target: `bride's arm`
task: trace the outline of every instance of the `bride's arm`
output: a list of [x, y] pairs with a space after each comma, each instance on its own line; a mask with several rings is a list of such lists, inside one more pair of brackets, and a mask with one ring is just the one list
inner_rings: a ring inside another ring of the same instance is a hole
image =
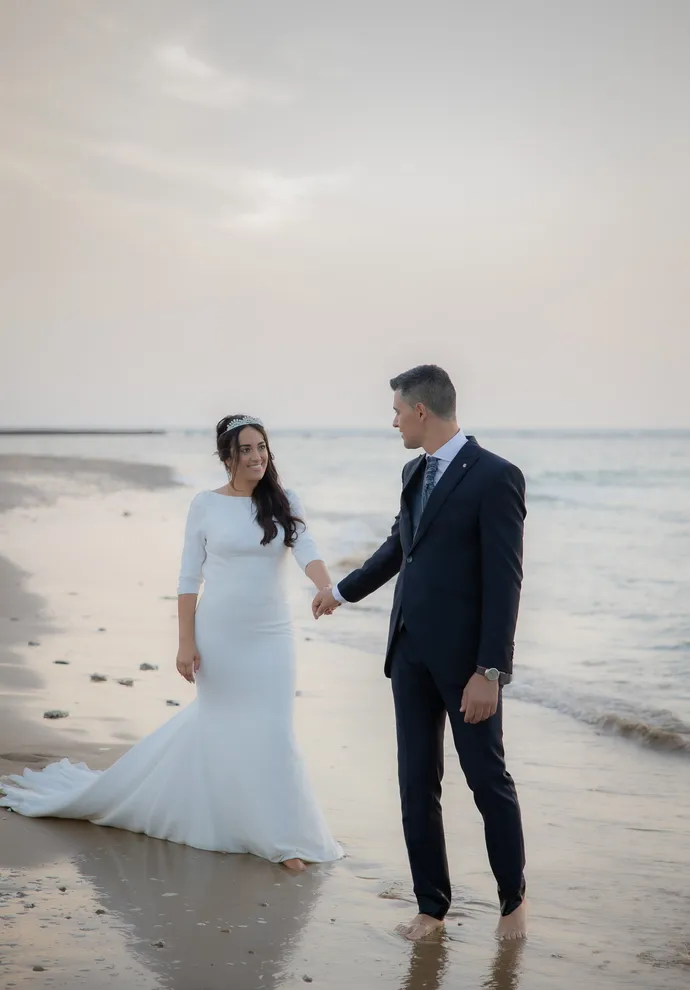
[[312, 582], [318, 591], [330, 588], [332, 584], [325, 562], [322, 560], [313, 560], [306, 566], [305, 571], [306, 575]]
[[201, 497], [197, 495], [191, 503], [186, 523], [184, 543], [178, 586], [178, 610], [179, 644], [176, 665], [179, 673], [192, 684], [199, 666], [199, 656], [195, 641], [195, 616], [198, 594], [202, 581], [202, 570], [206, 555], [206, 548], [203, 505]]
[[297, 527], [297, 536], [292, 548], [294, 557], [305, 573], [319, 591], [331, 586], [331, 580], [325, 563], [307, 526], [303, 508], [299, 499], [292, 491], [287, 492], [293, 515], [301, 520]]

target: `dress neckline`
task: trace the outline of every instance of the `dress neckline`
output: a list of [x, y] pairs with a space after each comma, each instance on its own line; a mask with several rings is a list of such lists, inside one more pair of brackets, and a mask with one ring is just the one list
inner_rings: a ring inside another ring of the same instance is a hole
[[251, 500], [252, 496], [228, 495], [218, 491], [214, 490], [208, 490], [210, 494], [214, 494], [222, 498], [225, 498], [233, 500], [245, 500], [243, 501]]

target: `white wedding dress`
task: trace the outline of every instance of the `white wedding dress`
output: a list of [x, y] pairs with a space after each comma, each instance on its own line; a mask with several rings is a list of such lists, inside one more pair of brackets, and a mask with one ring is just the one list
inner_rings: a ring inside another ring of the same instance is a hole
[[[27, 769], [1, 785], [0, 805], [26, 816], [83, 819], [204, 849], [230, 853], [251, 853], [276, 863], [295, 857], [310, 862], [330, 862], [342, 857], [342, 848], [331, 836], [311, 790], [293, 732], [295, 673], [293, 634], [284, 573], [289, 555], [282, 532], [266, 546], [261, 546], [262, 531], [255, 519], [252, 499], [205, 491], [193, 498], [188, 515], [178, 593], [197, 593], [204, 582], [196, 613], [196, 640], [201, 660], [195, 700], [102, 772], [64, 760], [37, 771]], [[301, 526], [293, 552], [302, 569], [320, 556], [306, 527]], [[298, 499], [289, 493], [294, 514], [304, 519]]]

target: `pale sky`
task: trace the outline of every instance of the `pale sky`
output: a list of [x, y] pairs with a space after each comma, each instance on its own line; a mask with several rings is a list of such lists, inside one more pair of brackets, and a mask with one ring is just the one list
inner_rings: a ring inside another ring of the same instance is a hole
[[443, 363], [457, 382], [462, 423], [522, 427], [690, 427], [690, 3], [676, 0], [254, 0], [0, 0], [0, 425], [207, 425], [235, 410], [260, 415], [273, 425], [386, 426], [390, 420], [389, 377], [418, 362]]

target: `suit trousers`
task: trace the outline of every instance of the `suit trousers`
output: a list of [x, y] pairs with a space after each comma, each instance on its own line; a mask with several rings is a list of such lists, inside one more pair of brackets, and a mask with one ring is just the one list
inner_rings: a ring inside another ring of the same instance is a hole
[[502, 697], [500, 693], [497, 713], [479, 724], [465, 723], [460, 707], [465, 680], [446, 677], [431, 667], [432, 640], [426, 650], [413, 641], [404, 625], [396, 633], [391, 664], [391, 674], [396, 720], [398, 767], [404, 833], [419, 912], [440, 919], [445, 917], [451, 902], [451, 887], [447, 861], [441, 802], [444, 755], [443, 747], [445, 726], [448, 716], [461, 766], [483, 820], [489, 862], [497, 883], [502, 914], [510, 914], [523, 900], [525, 889], [524, 871], [525, 855], [520, 809], [515, 785], [505, 766], [502, 726]]

